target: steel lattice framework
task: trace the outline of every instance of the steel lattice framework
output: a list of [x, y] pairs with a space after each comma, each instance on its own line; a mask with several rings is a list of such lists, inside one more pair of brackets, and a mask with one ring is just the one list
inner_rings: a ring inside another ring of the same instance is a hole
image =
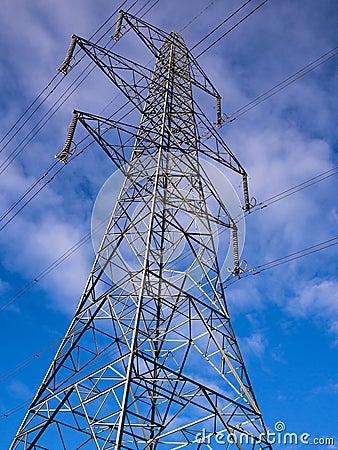
[[[266, 431], [229, 318], [218, 259], [216, 239], [220, 229], [228, 229], [232, 240], [235, 275], [240, 271], [237, 243], [237, 227], [203, 167], [201, 154], [243, 177], [245, 208], [249, 208], [246, 172], [194, 100], [191, 89], [198, 88], [215, 97], [220, 120], [220, 96], [176, 32], [168, 34], [127, 13], [120, 13], [115, 40], [120, 38], [122, 18], [138, 35], [156, 57], [155, 69], [151, 73], [147, 68], [77, 36], [73, 37], [66, 59], [60, 70], [66, 73], [72, 63], [75, 45], [79, 46], [121, 90], [142, 114], [139, 128], [109, 119], [74, 110], [65, 145], [58, 158], [66, 163], [74, 150], [72, 143], [77, 122], [85, 127], [125, 176], [124, 182], [74, 318], [13, 442], [11, 449], [68, 449], [142, 449], [215, 448], [210, 437], [222, 431], [227, 438], [226, 448], [270, 448]], [[133, 82], [126, 83], [126, 73], [132, 74]]]

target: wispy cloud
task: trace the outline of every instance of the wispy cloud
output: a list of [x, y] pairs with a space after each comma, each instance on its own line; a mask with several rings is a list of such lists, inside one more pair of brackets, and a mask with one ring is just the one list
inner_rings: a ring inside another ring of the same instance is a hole
[[265, 349], [268, 344], [267, 340], [263, 336], [260, 332], [256, 332], [252, 335], [247, 337], [242, 338], [240, 342], [241, 344], [242, 351], [246, 358], [250, 359], [255, 358], [261, 358], [264, 354]]
[[316, 278], [304, 283], [303, 281], [295, 291], [295, 297], [288, 300], [287, 311], [294, 316], [303, 318], [308, 317], [323, 319], [326, 328], [338, 339], [338, 284], [337, 280], [329, 279], [316, 279]]

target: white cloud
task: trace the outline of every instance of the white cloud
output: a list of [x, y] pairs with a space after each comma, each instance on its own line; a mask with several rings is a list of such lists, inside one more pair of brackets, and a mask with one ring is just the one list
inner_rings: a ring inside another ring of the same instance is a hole
[[319, 387], [314, 388], [313, 392], [316, 394], [327, 393], [334, 394], [338, 394], [338, 383], [328, 382], [328, 383], [322, 386], [317, 386]]
[[24, 383], [21, 381], [16, 379], [12, 379], [14, 380], [11, 380], [7, 387], [8, 392], [15, 398], [22, 400], [20, 401], [25, 401], [33, 396], [34, 392], [32, 392], [30, 388]]
[[[2, 262], [3, 267], [11, 273], [30, 281], [73, 246], [86, 233], [82, 222], [71, 215], [67, 215], [63, 198], [53, 186], [49, 185], [43, 190], [43, 195], [39, 196], [32, 202], [1, 231], [0, 238], [0, 243], [6, 256]], [[74, 306], [78, 301], [90, 268], [90, 262], [93, 256], [90, 241], [88, 245], [80, 248], [56, 270], [51, 272], [47, 279], [40, 283], [50, 294], [54, 306], [66, 312], [73, 312]], [[22, 167], [16, 164], [12, 164], [7, 171], [5, 176], [0, 177], [0, 187], [3, 195], [0, 203], [2, 214], [5, 214], [21, 194], [30, 186], [34, 179], [26, 174]], [[16, 210], [15, 208], [9, 215], [0, 222], [0, 226], [3, 226]], [[0, 285], [2, 290], [7, 287], [4, 279]], [[14, 309], [19, 312], [19, 308]]]
[[[25, 234], [18, 235], [15, 241], [11, 245], [11, 251], [17, 255], [15, 260], [7, 260], [6, 265], [14, 272], [23, 272], [27, 278], [34, 278], [59, 257], [69, 250], [82, 236], [83, 230], [61, 220], [55, 215], [49, 214], [37, 223], [27, 220], [18, 222], [18, 226], [25, 230]], [[49, 292], [52, 303], [56, 308], [72, 313], [79, 299], [90, 269], [90, 263], [93, 254], [90, 245], [78, 250], [57, 269], [50, 273], [47, 278], [39, 283]]]
[[288, 308], [294, 315], [302, 316], [306, 316], [312, 313], [315, 313], [320, 316], [327, 317], [337, 317], [338, 313], [338, 282], [335, 280], [327, 280], [315, 279], [306, 284], [302, 283], [302, 286], [297, 289], [297, 296], [294, 301], [290, 302]]
[[268, 343], [267, 341], [260, 332], [254, 332], [251, 336], [245, 337], [240, 339], [242, 353], [244, 354], [246, 358], [250, 359], [261, 358], [264, 354], [266, 346]]
[[305, 318], [309, 317], [323, 319], [328, 325], [328, 331], [338, 337], [338, 280], [313, 279], [307, 283], [302, 282], [300, 286], [296, 290], [295, 298], [289, 299], [287, 306], [287, 311], [295, 317]]
[[[338, 320], [334, 320], [330, 325], [329, 331], [334, 334], [338, 336]], [[338, 339], [337, 342], [338, 344]]]
[[[251, 278], [250, 282], [238, 280], [233, 286], [231, 286], [225, 291], [231, 314], [237, 315], [240, 314], [261, 309], [263, 306], [263, 301], [261, 293], [255, 285], [255, 281]], [[234, 278], [229, 280], [230, 283], [234, 281]], [[242, 287], [241, 283], [245, 283]]]

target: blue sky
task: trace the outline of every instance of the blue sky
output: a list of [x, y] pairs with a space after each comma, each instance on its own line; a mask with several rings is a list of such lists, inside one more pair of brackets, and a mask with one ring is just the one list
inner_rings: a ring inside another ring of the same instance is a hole
[[[266, 424], [272, 430], [276, 421], [284, 421], [288, 431], [335, 438], [338, 448], [338, 305], [337, 250], [336, 246], [258, 275], [242, 279], [227, 289], [228, 301], [234, 325]], [[337, 62], [334, 58], [311, 73], [233, 122], [224, 126], [220, 132], [248, 172], [251, 192], [259, 202], [337, 165], [336, 92]], [[333, 0], [302, 0], [271, 1], [198, 59], [222, 96], [223, 110], [229, 114], [336, 45], [337, 2]], [[81, 293], [94, 256], [90, 240], [59, 267], [1, 312], [0, 423], [0, 450], [7, 448], [24, 414], [24, 408], [6, 418], [1, 415], [29, 399], [36, 391], [56, 349], [43, 350], [65, 333]], [[69, 165], [1, 232], [0, 291], [2, 305], [90, 230], [90, 218], [96, 195], [114, 168], [97, 148], [91, 148]], [[122, 2], [83, 0], [72, 1], [4, 0], [0, 22], [0, 79], [1, 99], [0, 130], [2, 136], [52, 77], [63, 59], [72, 33], [88, 38]], [[336, 236], [338, 217], [336, 175], [248, 216], [246, 242], [243, 255], [248, 262], [249, 268]], [[107, 110], [109, 115], [123, 103], [116, 90], [96, 69], [13, 162], [0, 176], [0, 208], [3, 215], [29, 186], [47, 170], [62, 147], [73, 108], [99, 114], [113, 99]], [[182, 35], [191, 47], [237, 7], [238, 2], [215, 0], [205, 12], [196, 18], [211, 2], [206, 0], [160, 0], [146, 16], [146, 20], [167, 31], [184, 29]], [[0, 165], [84, 67], [83, 63], [65, 78], [46, 103], [0, 155]], [[146, 64], [151, 56], [141, 50], [134, 37], [129, 33], [115, 50], [131, 56], [137, 52]], [[10, 371], [29, 358], [33, 361], [22, 370]], [[140, 1], [131, 11], [135, 12], [146, 3]], [[225, 25], [213, 39], [226, 31]]]

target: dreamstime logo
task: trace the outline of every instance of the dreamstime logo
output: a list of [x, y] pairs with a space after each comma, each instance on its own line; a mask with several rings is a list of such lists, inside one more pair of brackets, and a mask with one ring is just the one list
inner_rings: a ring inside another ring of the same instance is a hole
[[281, 421], [277, 421], [274, 426], [274, 427], [277, 432], [281, 432], [285, 431], [286, 427], [284, 423], [284, 422]]
[[[202, 278], [204, 273], [213, 266], [210, 260], [211, 248], [216, 252], [223, 281], [229, 277], [229, 270], [233, 269], [233, 245], [230, 230], [214, 220], [207, 219], [217, 217], [220, 203], [224, 205], [230, 217], [235, 218], [238, 229], [238, 248], [240, 256], [243, 249], [245, 237], [245, 225], [243, 209], [237, 194], [227, 177], [214, 165], [204, 159], [201, 163], [202, 177], [206, 187], [211, 185], [218, 198], [209, 195], [203, 210], [198, 211], [199, 205], [203, 205], [198, 190], [194, 190], [187, 176], [185, 185], [180, 186], [176, 191], [167, 192], [172, 196], [171, 203], [179, 205], [167, 213], [173, 215], [173, 220], [170, 216], [166, 228], [166, 237], [161, 251], [164, 269], [162, 273], [163, 278], [179, 285], [182, 279], [186, 276], [185, 289]], [[140, 280], [142, 258], [145, 254], [152, 206], [152, 195], [144, 194], [130, 205], [126, 213], [128, 232], [105, 271], [115, 284], [120, 284], [123, 279], [125, 291], [133, 291]], [[115, 171], [104, 184], [97, 197], [92, 214], [92, 240], [95, 253], [99, 253], [104, 233], [107, 228], [113, 212], [118, 215], [122, 212], [115, 208], [119, 198], [123, 198], [128, 188], [133, 191], [133, 184], [143, 186], [153, 177], [156, 167], [150, 157], [146, 156], [139, 164], [144, 169], [138, 174], [133, 173], [133, 180], [126, 178], [120, 170]], [[122, 227], [118, 224], [110, 229], [110, 242], [117, 241]], [[194, 249], [190, 247], [185, 234], [187, 229], [193, 237]], [[126, 273], [135, 274], [130, 282], [125, 282]], [[175, 163], [175, 173], [180, 171], [179, 166]], [[181, 169], [183, 174], [186, 169], [185, 164]], [[175, 219], [179, 225], [175, 224]]]
[[254, 438], [250, 435], [243, 432], [229, 433], [225, 430], [222, 430], [215, 433], [207, 432], [205, 428], [200, 432], [196, 434], [195, 441], [197, 443], [216, 444], [217, 446], [224, 445], [228, 446], [231, 444], [250, 445], [266, 443], [281, 445], [305, 445], [334, 446], [334, 438], [332, 437], [320, 436], [322, 437], [312, 436], [310, 433], [306, 432], [299, 433], [286, 431], [286, 424], [282, 421], [277, 421], [274, 426], [274, 431], [268, 430], [266, 436], [265, 434], [261, 434]]

